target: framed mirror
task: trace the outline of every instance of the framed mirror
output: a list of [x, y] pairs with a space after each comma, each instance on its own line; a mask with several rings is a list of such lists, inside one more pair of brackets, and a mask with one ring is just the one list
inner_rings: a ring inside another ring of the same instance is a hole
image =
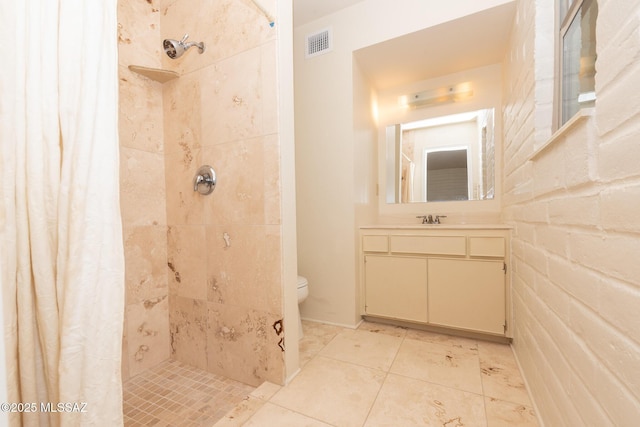
[[385, 132], [386, 204], [393, 204], [455, 201], [464, 200], [490, 200], [494, 198], [496, 190], [495, 164], [494, 109], [491, 108], [387, 126]]

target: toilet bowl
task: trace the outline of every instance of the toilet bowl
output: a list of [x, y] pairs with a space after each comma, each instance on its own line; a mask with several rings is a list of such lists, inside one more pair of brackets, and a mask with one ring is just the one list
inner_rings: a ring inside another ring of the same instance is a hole
[[[308, 289], [308, 280], [302, 276], [298, 276], [297, 281], [297, 286], [298, 304], [302, 303], [307, 297], [309, 292]], [[303, 333], [301, 320], [299, 306], [298, 308], [298, 313], [299, 335], [299, 339], [303, 338]]]

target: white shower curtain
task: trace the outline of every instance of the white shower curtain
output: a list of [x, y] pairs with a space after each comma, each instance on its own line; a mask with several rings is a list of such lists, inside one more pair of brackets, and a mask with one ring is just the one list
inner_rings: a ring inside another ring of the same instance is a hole
[[[124, 304], [124, 266], [119, 199], [117, 116], [117, 35], [116, 0], [23, 0], [0, 2], [0, 39], [4, 44], [0, 70], [0, 240], [0, 282], [2, 289], [8, 403], [28, 404], [13, 409], [35, 409], [35, 412], [9, 413], [10, 425], [39, 426], [116, 426], [122, 424], [122, 398], [120, 368], [122, 327]], [[45, 409], [59, 409], [56, 414]]]

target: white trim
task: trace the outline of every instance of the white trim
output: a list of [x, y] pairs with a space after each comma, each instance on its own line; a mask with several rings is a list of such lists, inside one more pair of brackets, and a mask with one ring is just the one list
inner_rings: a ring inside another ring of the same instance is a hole
[[302, 317], [301, 320], [317, 323], [341, 327], [349, 329], [357, 329], [364, 320], [364, 319], [361, 318], [355, 325], [350, 325], [339, 323], [332, 322], [321, 320], [304, 317]]

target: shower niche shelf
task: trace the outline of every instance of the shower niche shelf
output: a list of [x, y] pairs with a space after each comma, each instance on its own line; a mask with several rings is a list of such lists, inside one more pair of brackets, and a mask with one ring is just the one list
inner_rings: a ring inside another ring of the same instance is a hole
[[128, 68], [132, 71], [139, 74], [158, 82], [163, 83], [179, 77], [178, 73], [173, 71], [153, 68], [141, 66], [133, 65], [129, 65]]

